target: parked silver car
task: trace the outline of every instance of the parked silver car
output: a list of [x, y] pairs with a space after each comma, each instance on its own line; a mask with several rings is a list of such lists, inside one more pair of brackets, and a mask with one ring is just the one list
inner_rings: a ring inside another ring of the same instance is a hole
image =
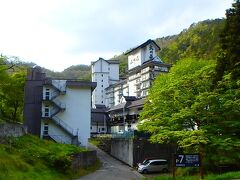
[[168, 165], [167, 160], [163, 159], [149, 159], [151, 160], [146, 160], [142, 163], [139, 163], [138, 166], [138, 172], [142, 173], [155, 172], [161, 171], [164, 172], [168, 172]]

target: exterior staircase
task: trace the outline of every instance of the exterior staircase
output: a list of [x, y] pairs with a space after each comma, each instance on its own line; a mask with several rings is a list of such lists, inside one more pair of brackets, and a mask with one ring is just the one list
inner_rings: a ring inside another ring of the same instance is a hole
[[[66, 105], [58, 100], [56, 98], [60, 95], [64, 95], [66, 92], [66, 88], [63, 86], [57, 86], [57, 85], [52, 83], [52, 80], [48, 79], [47, 78], [44, 82], [45, 85], [48, 85], [52, 87], [55, 91], [51, 92], [51, 95], [48, 97], [44, 96], [43, 100], [49, 102], [51, 105], [52, 103], [51, 113], [49, 117], [56, 125], [67, 133], [71, 138], [71, 142], [69, 142], [69, 144], [73, 144], [79, 146], [80, 144], [79, 140], [78, 139], [78, 130], [75, 130], [62, 120], [58, 117], [56, 115], [60, 112], [64, 111], [66, 109]], [[51, 139], [57, 142], [63, 143], [65, 142], [62, 136], [61, 135], [57, 135], [47, 134], [49, 135], [44, 135]]]

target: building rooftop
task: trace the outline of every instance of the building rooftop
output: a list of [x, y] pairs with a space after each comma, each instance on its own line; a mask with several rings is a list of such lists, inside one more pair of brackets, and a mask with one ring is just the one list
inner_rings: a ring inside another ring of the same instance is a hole
[[132, 98], [132, 100], [128, 100], [127, 102], [121, 103], [115, 106], [114, 106], [108, 110], [108, 112], [115, 111], [115, 110], [119, 110], [124, 109], [122, 108], [129, 109], [135, 107], [143, 107], [145, 100], [145, 98], [140, 99], [136, 99], [136, 96], [134, 101], [133, 99], [135, 98]]
[[97, 84], [96, 82], [83, 81], [75, 80], [67, 80], [66, 82], [66, 86], [71, 87], [91, 87], [92, 92], [95, 88], [96, 88]]
[[96, 61], [91, 62], [91, 66], [92, 65], [101, 60], [105, 61], [110, 64], [119, 64], [119, 61], [117, 60], [106, 60], [100, 57], [98, 57], [100, 58]]
[[126, 55], [131, 53], [138, 49], [142, 48], [148, 45], [149, 44], [153, 43], [157, 49], [158, 50], [162, 49], [156, 44], [156, 42], [150, 39], [148, 40], [142, 44], [132, 49], [126, 53], [124, 54]]

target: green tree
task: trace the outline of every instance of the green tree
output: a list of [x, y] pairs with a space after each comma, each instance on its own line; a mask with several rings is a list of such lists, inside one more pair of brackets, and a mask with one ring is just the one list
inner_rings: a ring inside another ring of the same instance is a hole
[[240, 10], [240, 1], [237, 0], [231, 9], [227, 10], [227, 17], [225, 26], [221, 37], [219, 54], [222, 55], [218, 58], [216, 67], [210, 60], [209, 64], [203, 61], [202, 62], [195, 60], [195, 62], [191, 61], [181, 60], [173, 67], [168, 75], [158, 77], [155, 82], [150, 92], [148, 100], [141, 115], [142, 123], [139, 127], [142, 130], [148, 131], [152, 133], [151, 141], [159, 143], [175, 142], [187, 152], [199, 152], [199, 148], [203, 148], [205, 153], [205, 165], [223, 165], [227, 165], [231, 164], [239, 167], [240, 155], [240, 82], [239, 77], [240, 73], [239, 64], [240, 41], [239, 24], [240, 18], [239, 14]]
[[239, 79], [240, 75], [240, 22], [240, 1], [236, 0], [234, 4], [233, 2], [233, 7], [227, 10], [226, 13], [226, 20], [225, 25], [220, 37], [221, 49], [217, 63], [216, 71], [217, 73], [215, 81], [219, 81], [223, 78], [224, 74], [231, 73], [231, 77], [234, 79]]
[[140, 130], [148, 131], [152, 133], [151, 140], [152, 142], [161, 143], [168, 143], [173, 142], [182, 147], [191, 147], [191, 149], [198, 149], [200, 143], [205, 144], [209, 141], [202, 128], [203, 120], [196, 114], [192, 111], [192, 107], [200, 95], [209, 91], [211, 82], [211, 74], [213, 74], [215, 65], [213, 61], [208, 61], [192, 59], [185, 59], [178, 62], [171, 70], [169, 74], [165, 75], [160, 75], [155, 81], [151, 89], [142, 113], [141, 114], [141, 119], [143, 120], [143, 124], [139, 126]]
[[7, 58], [8, 57], [5, 57], [1, 56], [0, 61], [0, 112], [0, 120], [6, 122], [22, 122], [23, 120], [23, 105], [24, 87], [26, 76], [26, 72], [25, 68], [19, 67], [13, 62], [9, 62]]
[[214, 61], [208, 61], [192, 59], [186, 59], [178, 62], [171, 70], [169, 74], [165, 75], [160, 75], [156, 80], [150, 91], [147, 102], [144, 107], [141, 117], [142, 121], [139, 127], [140, 130], [147, 131], [152, 134], [150, 141], [157, 143], [175, 143], [186, 152], [199, 152], [201, 147], [204, 150], [206, 158], [205, 165], [213, 164], [217, 165], [224, 164], [238, 164], [240, 157], [240, 123], [239, 119], [240, 115], [240, 88], [234, 88], [235, 84], [232, 83], [230, 75], [225, 75], [224, 80], [219, 83], [218, 88], [212, 89], [212, 80], [215, 75], [215, 65]]
[[8, 82], [4, 84], [3, 88], [2, 86], [0, 97], [1, 97], [0, 104], [1, 118], [6, 121], [11, 122], [22, 122], [23, 120], [23, 103], [24, 91], [24, 87], [26, 76], [25, 72], [18, 72], [11, 74], [8, 79]]

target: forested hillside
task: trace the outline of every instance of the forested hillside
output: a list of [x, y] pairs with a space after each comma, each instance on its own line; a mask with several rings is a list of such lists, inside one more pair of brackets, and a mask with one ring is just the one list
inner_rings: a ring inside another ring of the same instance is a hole
[[[180, 34], [176, 35], [159, 38], [155, 40], [162, 50], [158, 54], [163, 61], [173, 63], [182, 58], [188, 58], [193, 57], [197, 59], [217, 59], [217, 53], [220, 47], [220, 38], [219, 33], [223, 30], [225, 19], [216, 19], [214, 20], [208, 20], [193, 24], [187, 29], [183, 30]], [[17, 60], [17, 62], [9, 63], [14, 59], [9, 59], [8, 57], [0, 56], [0, 76], [1, 80], [0, 93], [1, 98], [0, 103], [0, 121], [22, 121], [22, 109], [23, 105], [22, 103], [24, 82], [26, 73], [26, 66], [33, 66], [35, 63], [22, 63]], [[91, 67], [87, 65], [76, 65], [68, 68], [61, 72], [54, 72], [44, 68], [44, 70], [49, 77], [57, 78], [72, 79], [87, 80], [91, 80]], [[123, 76], [127, 70], [127, 57], [124, 53], [113, 57], [112, 59], [120, 61], [120, 75]], [[9, 91], [10, 88], [13, 91]]]
[[[216, 19], [214, 20], [207, 20], [197, 23], [193, 23], [188, 29], [184, 29], [180, 34], [155, 39], [155, 42], [161, 47], [161, 51], [158, 52], [158, 55], [164, 62], [173, 63], [182, 58], [188, 57], [192, 57], [204, 59], [216, 59], [217, 55], [217, 51], [219, 50], [219, 39], [220, 41], [219, 35], [223, 28], [225, 19]], [[111, 59], [120, 60], [120, 74], [122, 75], [126, 72], [127, 66], [127, 55], [122, 54]]]
[[54, 72], [47, 69], [44, 69], [44, 71], [48, 77], [56, 78], [71, 79], [87, 80], [91, 80], [91, 66], [85, 65], [75, 65], [68, 67], [68, 68], [61, 72]]
[[[161, 51], [158, 52], [158, 55], [164, 62], [173, 63], [182, 58], [188, 57], [192, 57], [204, 59], [216, 59], [217, 55], [217, 52], [219, 48], [219, 35], [223, 28], [224, 23], [225, 19], [216, 19], [214, 20], [207, 20], [200, 22], [192, 24], [188, 29], [184, 29], [182, 32], [177, 35], [173, 35], [155, 39], [155, 42], [161, 47]], [[91, 67], [86, 65], [74, 65], [61, 72], [55, 72], [45, 69], [46, 75], [56, 78], [76, 79], [87, 80], [91, 80]], [[110, 59], [120, 61], [120, 76], [124, 76], [127, 70], [127, 57], [123, 52], [121, 55], [117, 55]]]
[[220, 33], [223, 29], [224, 23], [225, 20], [221, 19], [217, 19], [213, 20], [207, 20], [197, 23], [192, 24], [189, 28], [182, 31], [179, 35], [175, 36], [171, 36], [168, 38], [162, 38], [155, 40], [162, 49], [158, 54], [164, 62], [174, 63], [178, 60], [182, 58], [192, 57], [204, 59], [216, 59], [219, 48]]
[[224, 24], [222, 20], [206, 21], [191, 26], [187, 31], [183, 31], [170, 45], [163, 49], [162, 55], [171, 62], [175, 63], [168, 74], [160, 74], [155, 81], [149, 92], [146, 102], [140, 116], [142, 123], [139, 123], [138, 129], [144, 131], [151, 133], [150, 141], [161, 144], [168, 143], [178, 144], [180, 153], [199, 153], [203, 155], [202, 166], [208, 171], [216, 171], [218, 167], [226, 167], [225, 170], [240, 170], [240, 150], [240, 83], [240, 35], [239, 31], [240, 27], [240, 1], [236, 1], [231, 8], [226, 11], [226, 19]]

